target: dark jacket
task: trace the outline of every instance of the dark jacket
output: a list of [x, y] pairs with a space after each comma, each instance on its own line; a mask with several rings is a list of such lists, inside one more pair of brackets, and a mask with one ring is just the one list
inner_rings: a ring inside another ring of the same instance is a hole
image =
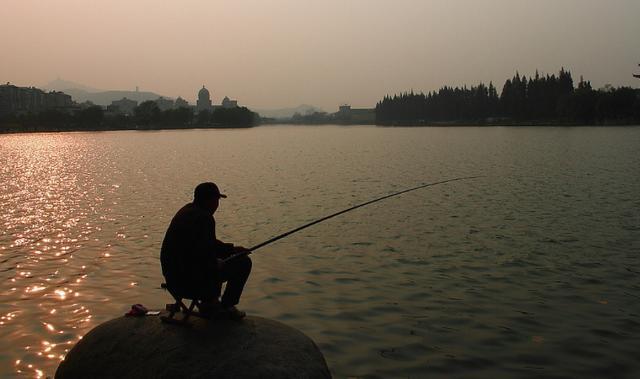
[[215, 220], [207, 211], [193, 204], [189, 203], [179, 210], [173, 218], [163, 240], [161, 251], [161, 259], [162, 271], [167, 283], [168, 287], [182, 296], [190, 298], [196, 297], [204, 299], [216, 292], [216, 288], [219, 277], [215, 258], [224, 258], [233, 250], [233, 244], [226, 244], [216, 239]]

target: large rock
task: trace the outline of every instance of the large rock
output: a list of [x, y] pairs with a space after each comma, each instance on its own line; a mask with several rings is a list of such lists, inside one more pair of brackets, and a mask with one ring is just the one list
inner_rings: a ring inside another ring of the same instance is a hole
[[278, 322], [257, 317], [247, 317], [243, 321], [209, 320], [193, 317], [189, 321], [189, 327], [162, 323], [158, 316], [123, 317], [106, 322], [93, 329], [78, 342], [58, 367], [55, 377], [60, 379], [71, 378], [287, 378], [330, 378], [331, 376], [323, 356], [313, 341], [301, 332]]

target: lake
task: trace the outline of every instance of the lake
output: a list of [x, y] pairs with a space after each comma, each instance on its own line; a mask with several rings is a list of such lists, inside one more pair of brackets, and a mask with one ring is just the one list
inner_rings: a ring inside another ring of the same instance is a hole
[[305, 223], [359, 203], [425, 183], [478, 175], [483, 177], [424, 188], [347, 213], [276, 242], [252, 254], [253, 271], [239, 307], [253, 315], [275, 319], [299, 329], [316, 341], [335, 377], [548, 378], [637, 378], [640, 372], [640, 127], [486, 127], [400, 128], [320, 126], [268, 126], [249, 129], [29, 134], [0, 135], [0, 294], [0, 377], [52, 376], [60, 360], [80, 336], [102, 322], [124, 314], [134, 302], [159, 309], [172, 300], [160, 287], [159, 247], [172, 215], [192, 198], [193, 187], [201, 181], [215, 181], [227, 195], [216, 214], [218, 237], [224, 241], [251, 246]]

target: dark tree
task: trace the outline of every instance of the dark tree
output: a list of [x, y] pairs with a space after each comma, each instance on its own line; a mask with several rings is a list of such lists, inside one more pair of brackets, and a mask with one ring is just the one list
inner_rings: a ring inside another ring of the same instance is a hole
[[159, 121], [161, 112], [157, 105], [155, 101], [144, 101], [134, 109], [134, 116], [135, 120], [138, 125], [148, 126]]
[[445, 86], [438, 91], [425, 94], [404, 93], [392, 96], [386, 96], [376, 105], [376, 121], [381, 124], [469, 123], [481, 124], [486, 121], [496, 119], [504, 122], [553, 124], [558, 123], [572, 124], [617, 123], [629, 124], [640, 122], [640, 95], [638, 91], [627, 87], [617, 89], [610, 87], [600, 90], [593, 90], [590, 83], [582, 78], [575, 89], [571, 72], [562, 68], [557, 75], [541, 75], [537, 71], [533, 77], [520, 76], [517, 71], [513, 78], [506, 80], [499, 95], [491, 82], [488, 87], [481, 83], [475, 87], [454, 88]]
[[102, 122], [104, 118], [104, 112], [101, 106], [91, 106], [75, 113], [75, 119], [78, 124], [82, 126], [99, 126]]
[[231, 108], [216, 108], [212, 115], [212, 121], [216, 124], [222, 126], [232, 126], [236, 127], [241, 126], [250, 126], [254, 125], [257, 119], [257, 115], [245, 107], [235, 107]]
[[186, 127], [190, 125], [192, 121], [194, 116], [190, 108], [180, 107], [181, 108], [165, 110], [160, 113], [159, 118], [162, 125], [177, 127]]
[[211, 123], [212, 114], [210, 111], [206, 110], [201, 110], [197, 115], [196, 120], [196, 124], [202, 126], [207, 125]]

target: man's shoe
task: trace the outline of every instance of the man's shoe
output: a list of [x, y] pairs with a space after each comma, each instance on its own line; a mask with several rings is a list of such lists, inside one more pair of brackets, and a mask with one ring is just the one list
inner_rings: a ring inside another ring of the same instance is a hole
[[205, 318], [212, 318], [216, 316], [222, 309], [222, 308], [219, 302], [201, 302], [198, 306], [199, 311], [200, 315], [204, 317]]
[[239, 320], [243, 319], [246, 315], [246, 312], [240, 310], [235, 307], [236, 306], [230, 306], [232, 307], [223, 308], [216, 314], [216, 318], [223, 319], [235, 320]]

